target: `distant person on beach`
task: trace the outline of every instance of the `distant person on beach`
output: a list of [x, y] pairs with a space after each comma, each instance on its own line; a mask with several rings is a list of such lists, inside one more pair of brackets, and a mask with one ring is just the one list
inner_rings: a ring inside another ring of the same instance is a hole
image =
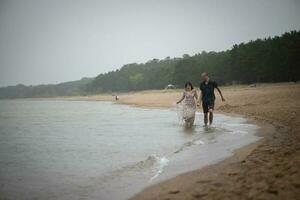
[[196, 104], [198, 97], [196, 90], [195, 91], [191, 82], [187, 82], [185, 85], [185, 89], [182, 95], [182, 98], [176, 103], [178, 104], [182, 102], [184, 99], [183, 110], [183, 118], [185, 121], [187, 127], [189, 127], [193, 126], [195, 118], [195, 114], [197, 106]]
[[225, 100], [220, 89], [218, 87], [217, 83], [214, 81], [212, 81], [210, 80], [207, 72], [203, 72], [201, 75], [202, 82], [201, 82], [200, 86], [201, 96], [198, 101], [202, 101], [202, 106], [204, 114], [204, 126], [207, 126], [208, 122], [208, 118], [209, 120], [209, 124], [210, 126], [213, 122], [213, 113], [215, 102], [215, 98], [214, 89], [216, 88], [218, 91], [221, 97], [222, 101], [226, 101]]

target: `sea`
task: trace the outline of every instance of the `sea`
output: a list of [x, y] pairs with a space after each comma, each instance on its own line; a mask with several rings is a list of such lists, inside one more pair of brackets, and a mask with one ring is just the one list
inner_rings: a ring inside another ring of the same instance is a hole
[[182, 120], [180, 108], [175, 106], [170, 109], [151, 109], [132, 107], [125, 105], [115, 104], [111, 102], [87, 101], [37, 100], [0, 100], [0, 199], [22, 200], [26, 199], [91, 200], [120, 200], [127, 199], [149, 186], [186, 172], [219, 162], [233, 155], [233, 151], [246, 145], [261, 140], [256, 134], [259, 127], [251, 123], [245, 118], [228, 116], [221, 114], [215, 114], [214, 124], [209, 127], [203, 127], [203, 113], [196, 113], [195, 127], [186, 128]]

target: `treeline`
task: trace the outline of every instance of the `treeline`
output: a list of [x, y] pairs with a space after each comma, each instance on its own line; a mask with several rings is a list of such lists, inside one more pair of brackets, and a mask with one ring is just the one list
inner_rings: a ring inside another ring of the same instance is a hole
[[87, 79], [55, 85], [25, 86], [22, 85], [0, 88], [0, 98], [37, 97], [62, 96], [73, 95], [82, 95], [109, 92], [117, 92], [132, 91], [152, 89], [161, 89], [170, 84], [174, 84], [181, 88], [186, 81], [190, 81], [198, 85], [200, 78], [200, 74], [204, 71], [208, 72], [212, 78], [222, 84], [230, 84], [235, 83], [246, 84], [262, 82], [275, 82], [300, 81], [300, 31], [292, 31], [279, 36], [266, 38], [235, 45], [230, 50], [218, 52], [203, 52], [191, 56], [186, 54], [179, 58], [172, 58], [168, 57], [162, 60], [154, 59], [147, 62], [139, 64], [135, 63], [125, 65], [120, 69], [99, 75], [93, 79]]
[[13, 86], [4, 87], [0, 88], [0, 99], [13, 98], [27, 98], [42, 97], [46, 97], [67, 96], [80, 95], [84, 94], [84, 92], [88, 83], [92, 82], [93, 78], [82, 78], [81, 80], [61, 83], [59, 84], [51, 84], [32, 86], [27, 86], [20, 84]]
[[119, 70], [110, 72], [97, 76], [94, 81], [87, 85], [86, 91], [94, 93], [100, 92], [121, 91], [127, 91], [153, 89], [159, 89], [163, 88], [168, 84], [174, 84], [180, 87], [187, 81], [191, 81], [198, 84], [200, 79], [200, 75], [203, 71], [207, 71], [211, 76], [221, 84], [230, 84], [234, 83], [247, 84], [261, 82], [275, 82], [296, 81], [300, 80], [300, 31], [293, 31], [272, 38], [258, 39], [247, 43], [243, 43], [236, 45], [230, 50], [219, 52], [204, 52], [191, 56], [185, 55], [181, 58], [166, 58], [162, 60], [154, 59], [146, 63], [140, 64], [135, 63], [126, 65]]

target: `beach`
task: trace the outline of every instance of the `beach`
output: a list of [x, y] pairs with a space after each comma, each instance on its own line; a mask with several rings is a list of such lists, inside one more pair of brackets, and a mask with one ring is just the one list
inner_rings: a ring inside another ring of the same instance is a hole
[[215, 200], [300, 200], [300, 11], [300, 0], [270, 1], [155, 1], [63, 0], [59, 1], [43, 0], [18, 1], [0, 0], [0, 186], [0, 200], [192, 200], [196, 199]]
[[[220, 163], [202, 168], [198, 170], [186, 173], [148, 188], [136, 195], [133, 199], [297, 199], [300, 195], [300, 146], [299, 142], [300, 138], [299, 134], [300, 126], [299, 114], [300, 110], [300, 84], [290, 83], [280, 83], [276, 84], [262, 84], [254, 86], [236, 86], [220, 87], [223, 93], [226, 101], [222, 103], [217, 95], [215, 111], [232, 115], [241, 115], [259, 124], [262, 128], [261, 131], [264, 139], [256, 144], [250, 145], [235, 152], [235, 155]], [[182, 91], [178, 90], [161, 90], [157, 91], [147, 91], [119, 94], [120, 99], [117, 103], [146, 107], [170, 108], [180, 98]], [[99, 100], [105, 101], [114, 99], [111, 95], [94, 95], [96, 96], [78, 97], [67, 97], [63, 99], [76, 100]]]

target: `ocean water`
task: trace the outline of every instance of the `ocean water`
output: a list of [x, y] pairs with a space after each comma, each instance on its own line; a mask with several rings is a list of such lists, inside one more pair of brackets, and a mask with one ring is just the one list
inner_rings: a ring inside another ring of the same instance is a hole
[[261, 139], [254, 135], [258, 128], [256, 125], [248, 123], [246, 119], [215, 114], [214, 126], [207, 128], [202, 127], [203, 114], [197, 113], [195, 126], [191, 129], [186, 129], [178, 116], [178, 110], [169, 110], [134, 108], [124, 105], [118, 105], [108, 102], [15, 100], [2, 100], [0, 104], [0, 199], [59, 199], [63, 200], [90, 199], [126, 199], [150, 185], [188, 171], [221, 161], [232, 154], [233, 150]]

